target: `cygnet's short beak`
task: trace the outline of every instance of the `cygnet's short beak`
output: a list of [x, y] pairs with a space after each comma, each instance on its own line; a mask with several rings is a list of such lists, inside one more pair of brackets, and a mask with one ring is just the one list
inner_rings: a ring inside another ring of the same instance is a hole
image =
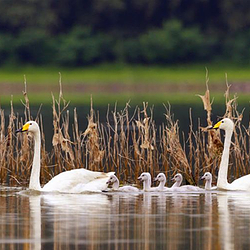
[[139, 179], [137, 180], [142, 181], [142, 178], [140, 177], [137, 178]]

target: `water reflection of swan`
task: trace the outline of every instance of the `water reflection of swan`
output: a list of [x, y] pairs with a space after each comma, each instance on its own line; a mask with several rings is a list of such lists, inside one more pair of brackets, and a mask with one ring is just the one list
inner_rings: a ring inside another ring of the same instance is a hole
[[250, 219], [249, 221], [250, 215], [250, 194], [243, 192], [230, 192], [224, 193], [217, 193], [218, 207], [219, 216], [220, 236], [220, 240], [223, 247], [222, 249], [233, 250], [237, 246], [238, 249], [243, 249], [245, 245], [249, 246], [249, 227]]
[[[79, 240], [78, 236], [74, 235], [76, 229], [79, 231], [84, 230], [87, 236], [86, 238], [90, 240], [96, 238], [84, 228], [94, 229], [95, 227], [100, 228], [103, 224], [103, 228], [106, 228], [106, 219], [102, 214], [108, 214], [110, 211], [109, 201], [107, 196], [100, 194], [59, 194], [51, 195], [47, 195], [30, 195], [28, 196], [30, 208], [30, 249], [35, 250], [40, 250], [43, 239], [48, 234], [54, 238], [50, 240], [54, 243], [57, 242], [62, 245], [66, 242], [70, 244], [74, 240]], [[42, 224], [46, 224], [46, 233], [40, 229]], [[46, 217], [45, 214], [41, 214], [41, 204], [46, 212]]]
[[38, 125], [35, 121], [29, 121], [21, 128], [15, 132], [23, 132], [28, 131], [32, 133], [34, 137], [34, 155], [29, 185], [29, 190], [44, 191], [54, 191], [68, 193], [80, 193], [86, 191], [100, 191], [106, 188], [106, 183], [110, 175], [115, 173], [113, 172], [107, 173], [92, 171], [81, 168], [63, 172], [57, 175], [41, 188], [40, 181], [40, 166], [41, 142], [40, 129]]
[[49, 194], [45, 194], [47, 195], [43, 195], [43, 203], [47, 206], [48, 210], [59, 212], [67, 213], [68, 212], [74, 216], [74, 212], [91, 215], [92, 214], [97, 214], [101, 213], [105, 211], [105, 209], [108, 209], [109, 201], [106, 195], [102, 194], [53, 194], [55, 195]]
[[35, 250], [40, 250], [41, 248], [41, 196], [31, 196], [29, 197], [30, 213], [30, 236], [33, 243], [33, 244], [30, 245], [30, 249]]

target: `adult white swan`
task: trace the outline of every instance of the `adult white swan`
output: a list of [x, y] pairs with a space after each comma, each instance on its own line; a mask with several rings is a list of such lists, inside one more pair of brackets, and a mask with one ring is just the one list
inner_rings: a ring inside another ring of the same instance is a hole
[[218, 189], [229, 190], [250, 191], [250, 175], [246, 175], [235, 180], [231, 183], [228, 183], [227, 178], [228, 173], [229, 153], [231, 141], [231, 139], [233, 132], [234, 128], [234, 124], [232, 120], [228, 118], [225, 118], [215, 124], [213, 128], [217, 128], [225, 130], [225, 134], [224, 147], [221, 159], [218, 175], [217, 183], [217, 187]]
[[34, 138], [34, 154], [32, 167], [29, 185], [29, 190], [44, 191], [54, 191], [68, 193], [80, 193], [86, 191], [100, 191], [106, 188], [106, 183], [108, 180], [110, 175], [114, 174], [114, 172], [105, 173], [101, 172], [91, 171], [84, 169], [76, 169], [68, 171], [63, 172], [59, 174], [53, 178], [46, 184], [41, 189], [40, 180], [40, 164], [41, 142], [40, 129], [38, 125], [35, 121], [29, 121], [21, 128], [15, 132], [23, 132], [27, 131], [32, 133]]

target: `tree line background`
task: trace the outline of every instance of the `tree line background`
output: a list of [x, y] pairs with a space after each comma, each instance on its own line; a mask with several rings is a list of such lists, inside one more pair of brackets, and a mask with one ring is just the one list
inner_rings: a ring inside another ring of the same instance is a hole
[[31, 0], [0, 0], [0, 65], [19, 63], [43, 65], [53, 65], [76, 66], [117, 62], [135, 64], [164, 64], [207, 61], [220, 61], [248, 63], [250, 56], [250, 7], [249, 0], [147, 0]]

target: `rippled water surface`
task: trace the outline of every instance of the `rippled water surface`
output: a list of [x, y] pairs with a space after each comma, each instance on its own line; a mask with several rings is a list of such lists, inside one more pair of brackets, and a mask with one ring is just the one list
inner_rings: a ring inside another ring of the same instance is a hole
[[48, 250], [53, 249], [143, 249], [222, 249], [250, 249], [250, 193], [228, 192], [190, 194], [180, 193], [154, 193], [130, 194], [110, 193], [69, 195], [65, 194], [45, 194], [41, 195], [19, 194], [20, 190], [1, 188], [0, 193], [0, 249], [44, 249]]

